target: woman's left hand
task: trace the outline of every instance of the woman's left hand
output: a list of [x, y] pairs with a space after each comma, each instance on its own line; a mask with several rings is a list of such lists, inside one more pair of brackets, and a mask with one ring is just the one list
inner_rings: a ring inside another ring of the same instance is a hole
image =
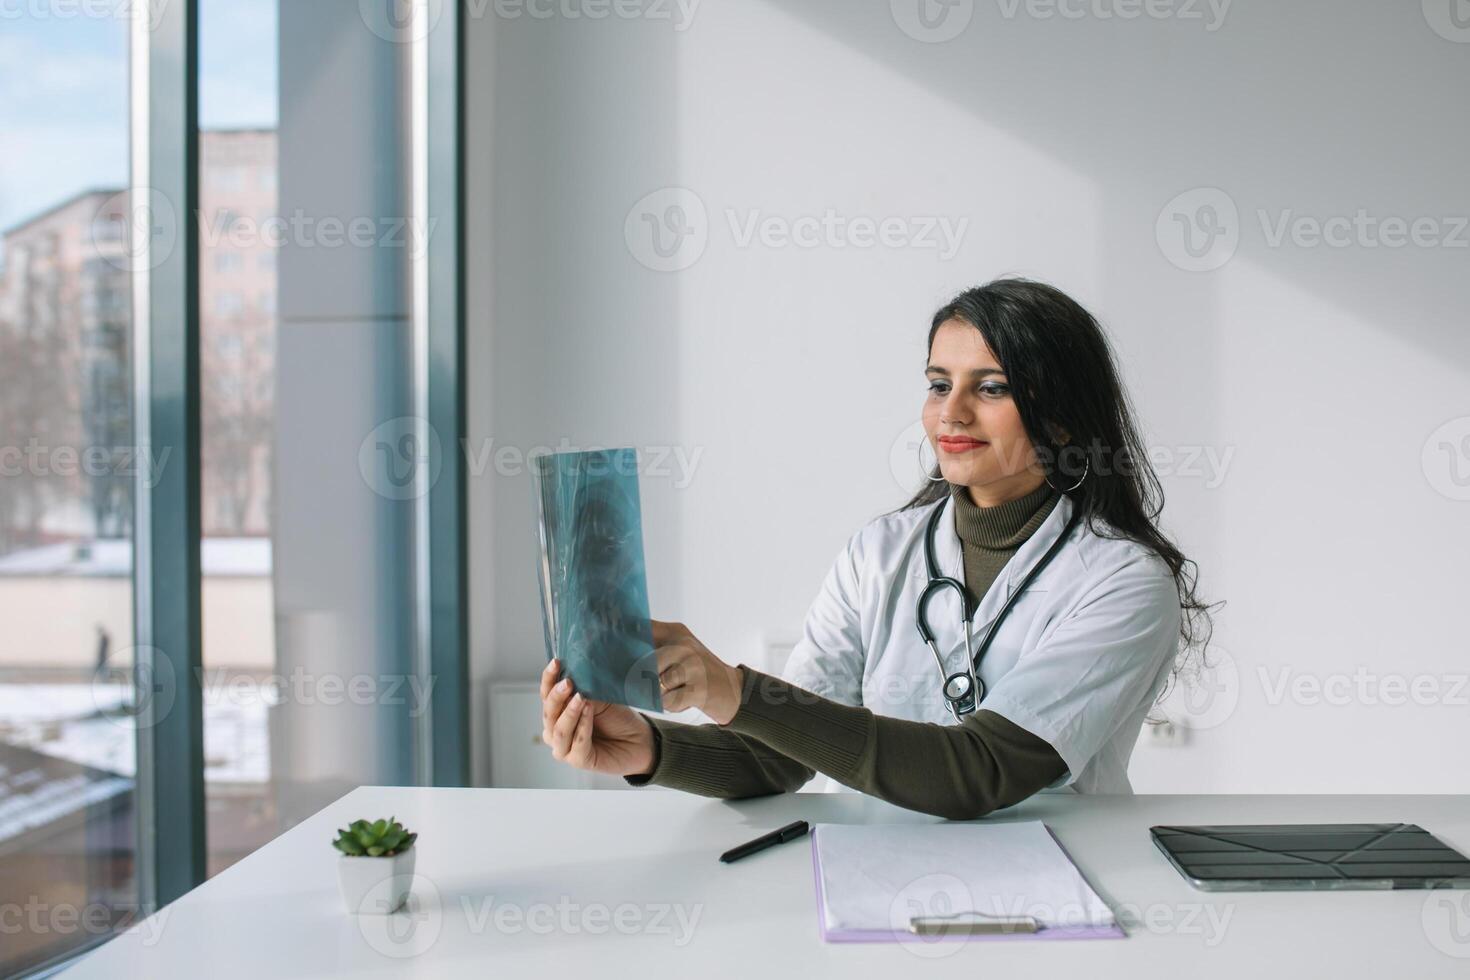
[[672, 712], [696, 707], [718, 724], [728, 724], [739, 709], [742, 684], [742, 677], [739, 669], [726, 664], [717, 657], [682, 624], [652, 620], [652, 633], [657, 659], [662, 701], [665, 710]]

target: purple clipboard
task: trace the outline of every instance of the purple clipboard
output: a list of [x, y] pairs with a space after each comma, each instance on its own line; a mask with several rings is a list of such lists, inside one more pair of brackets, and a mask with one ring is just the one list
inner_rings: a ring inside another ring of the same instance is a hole
[[[1006, 941], [1100, 939], [1125, 939], [1127, 934], [1116, 922], [1109, 926], [1043, 926], [1032, 932], [980, 933], [957, 931], [948, 935], [918, 935], [912, 932], [891, 927], [886, 929], [828, 928], [825, 890], [816, 829], [810, 837], [819, 931], [824, 942], [835, 943], [869, 943], [892, 942], [918, 943], [968, 941]], [[1075, 862], [1048, 826], [1047, 832], [1065, 857], [1075, 866]]]

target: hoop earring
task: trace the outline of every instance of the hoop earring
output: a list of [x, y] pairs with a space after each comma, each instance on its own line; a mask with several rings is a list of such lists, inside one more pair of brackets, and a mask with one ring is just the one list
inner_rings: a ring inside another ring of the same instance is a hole
[[1072, 486], [1064, 490], [1055, 486], [1051, 481], [1049, 474], [1044, 476], [1046, 483], [1054, 489], [1061, 493], [1067, 493], [1079, 488], [1085, 479], [1090, 469], [1090, 458], [1085, 459], [1084, 472]]
[[[940, 476], [936, 477], [929, 475], [929, 468], [924, 465], [922, 459], [922, 454], [923, 446], [928, 444], [928, 439], [926, 438], [920, 441], [918, 453], [921, 473], [928, 482], [940, 482], [945, 480], [941, 472]], [[934, 466], [938, 467], [937, 455]]]

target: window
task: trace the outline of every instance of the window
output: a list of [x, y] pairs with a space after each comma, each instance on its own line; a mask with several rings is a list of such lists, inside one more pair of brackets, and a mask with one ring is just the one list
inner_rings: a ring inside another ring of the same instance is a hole
[[[169, 902], [358, 783], [461, 782], [426, 765], [428, 692], [450, 704], [468, 688], [464, 677], [422, 678], [413, 612], [422, 602], [405, 543], [425, 509], [377, 484], [358, 457], [378, 425], [411, 412], [420, 392], [402, 360], [408, 259], [366, 250], [251, 241], [251, 217], [277, 214], [279, 186], [295, 191], [291, 214], [332, 210], [302, 191], [329, 197], [356, 144], [328, 139], [312, 114], [278, 120], [277, 57], [301, 86], [320, 80], [357, 133], [380, 142], [374, 161], [389, 179], [368, 183], [351, 205], [360, 215], [405, 215], [409, 151], [381, 105], [361, 100], [365, 73], [381, 88], [402, 84], [402, 51], [370, 30], [352, 4], [335, 17], [273, 0], [203, 0], [157, 5], [156, 20], [131, 38], [149, 68], [149, 85], [131, 86], [126, 17], [40, 17], [31, 6], [6, 19], [0, 86], [28, 97], [0, 101], [0, 133], [46, 126], [50, 147], [71, 147], [65, 169], [41, 153], [12, 155], [0, 171], [0, 623], [0, 909], [76, 925], [13, 933], [0, 922], [0, 976], [46, 967], [138, 919], [145, 903]], [[133, 245], [167, 225], [161, 211], [129, 198], [130, 152], [166, 201], [182, 202], [177, 224], [198, 230], [143, 257]], [[319, 57], [328, 44], [349, 52], [353, 73], [321, 77]], [[139, 454], [134, 445], [192, 429], [201, 435], [198, 457], [187, 442]], [[199, 180], [186, 180], [166, 164], [183, 158], [197, 134]], [[134, 282], [147, 278], [143, 317], [134, 330]], [[448, 726], [451, 764], [462, 758], [467, 736]], [[203, 718], [191, 717], [182, 692], [203, 694]], [[304, 328], [277, 332], [280, 306]], [[359, 677], [374, 689], [369, 703], [356, 703]], [[356, 289], [337, 284], [366, 277], [384, 288]], [[277, 425], [277, 404], [291, 404], [293, 416]], [[198, 104], [198, 126], [176, 126]], [[295, 278], [295, 293], [279, 289], [280, 274]], [[127, 220], [142, 213], [150, 223], [143, 233]], [[277, 465], [293, 475], [277, 493]], [[189, 24], [199, 24], [196, 60]]]
[[0, 101], [0, 133], [46, 131], [48, 152], [9, 152], [0, 171], [0, 487], [0, 770], [0, 907], [25, 916], [26, 927], [0, 937], [0, 976], [30, 970], [99, 941], [139, 917], [134, 845], [135, 797], [132, 552], [133, 538], [132, 331], [127, 246], [128, 106], [113, 94], [129, 88], [126, 22], [115, 18], [41, 16], [41, 7], [21, 5], [5, 20], [0, 92], [27, 94]]

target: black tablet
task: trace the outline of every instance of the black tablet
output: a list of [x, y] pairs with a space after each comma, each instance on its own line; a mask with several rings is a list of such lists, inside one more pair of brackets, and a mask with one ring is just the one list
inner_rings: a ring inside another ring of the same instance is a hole
[[1198, 889], [1213, 891], [1470, 888], [1470, 860], [1415, 824], [1298, 824], [1294, 825], [1152, 826], [1151, 838], [1174, 867]]

